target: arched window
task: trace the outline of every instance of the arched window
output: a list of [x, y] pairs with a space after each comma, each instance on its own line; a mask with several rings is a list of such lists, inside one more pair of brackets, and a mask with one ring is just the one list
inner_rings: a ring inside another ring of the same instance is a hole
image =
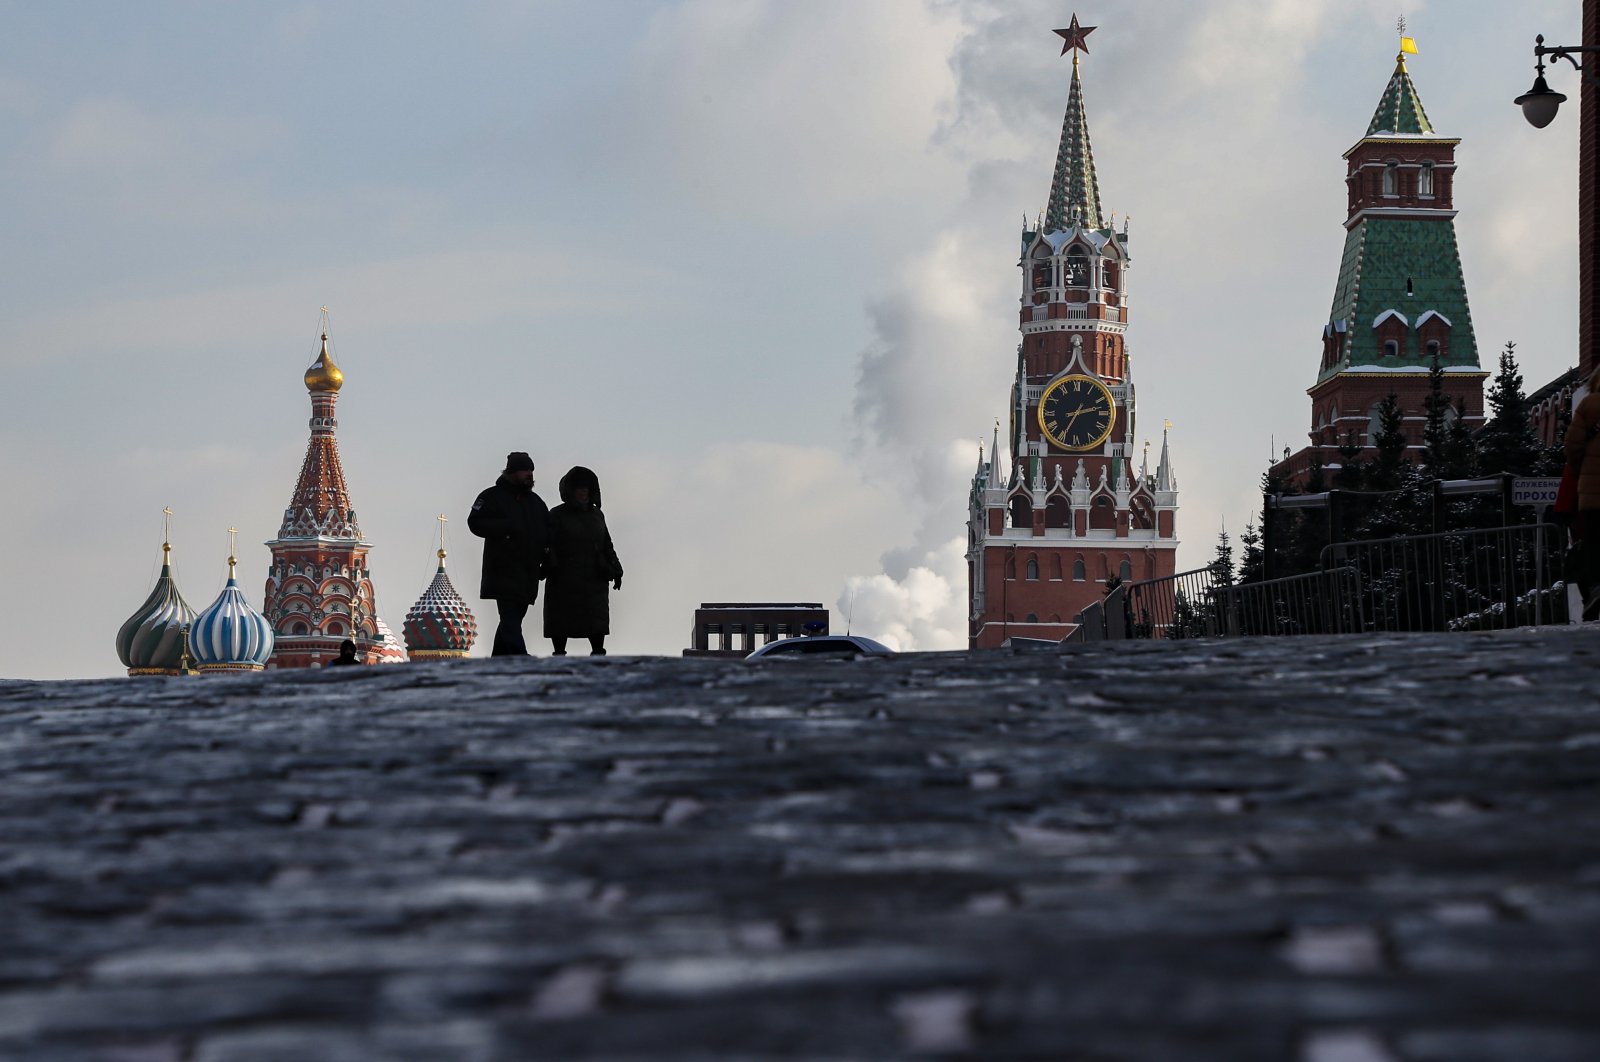
[[1031, 623], [1038, 623], [1038, 618], [1036, 613], [1028, 613], [1026, 617], [1026, 622]]
[[306, 623], [298, 622], [293, 625], [292, 633], [298, 635], [304, 635], [310, 632]]
[[327, 633], [331, 635], [343, 635], [345, 632], [342, 624], [338, 623], [330, 623], [327, 627]]
[[1432, 196], [1434, 192], [1434, 162], [1428, 161], [1422, 164], [1419, 172], [1418, 191], [1420, 196]]
[[1390, 358], [1398, 357], [1399, 353], [1399, 345], [1397, 341], [1392, 339], [1384, 341], [1383, 348], [1383, 356]]
[[1382, 180], [1382, 194], [1386, 196], [1393, 196], [1398, 195], [1398, 177], [1399, 167], [1398, 162], [1391, 161], [1385, 164]]
[[1010, 508], [1011, 528], [1032, 528], [1032, 508], [1027, 498], [1019, 494], [1011, 499]]
[[1039, 567], [1036, 559], [1030, 557], [1027, 563], [1026, 570], [1026, 578], [1029, 580], [1038, 580], [1039, 576]]
[[1080, 558], [1074, 560], [1073, 569], [1073, 581], [1086, 581], [1086, 569], [1084, 561]]
[[1441, 354], [1441, 346], [1439, 340], [1429, 340], [1425, 346], [1426, 352], [1429, 359], [1438, 358]]
[[1070, 249], [1066, 259], [1066, 282], [1069, 286], [1083, 287], [1088, 285], [1090, 274], [1090, 261], [1084, 249], [1080, 246], [1075, 245]]
[[1070, 501], [1062, 495], [1058, 494], [1048, 500], [1046, 514], [1046, 526], [1050, 528], [1066, 528], [1072, 526], [1072, 518]]
[[1119, 574], [1121, 579], [1125, 582], [1130, 581], [1132, 576], [1132, 567], [1130, 559], [1123, 559], [1120, 565]]
[[1062, 565], [1060, 555], [1056, 555], [1051, 557], [1051, 579], [1055, 581], [1062, 581]]

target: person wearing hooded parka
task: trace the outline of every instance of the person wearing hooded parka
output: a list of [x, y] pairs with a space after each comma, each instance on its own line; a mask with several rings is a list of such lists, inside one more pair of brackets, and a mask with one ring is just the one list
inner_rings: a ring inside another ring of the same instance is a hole
[[609, 632], [609, 589], [621, 589], [623, 570], [615, 551], [601, 507], [601, 489], [594, 471], [578, 465], [563, 476], [558, 487], [562, 503], [549, 511], [550, 549], [544, 609], [544, 634], [553, 643], [553, 655], [565, 655], [569, 638], [588, 638], [593, 655], [606, 655], [604, 641]]

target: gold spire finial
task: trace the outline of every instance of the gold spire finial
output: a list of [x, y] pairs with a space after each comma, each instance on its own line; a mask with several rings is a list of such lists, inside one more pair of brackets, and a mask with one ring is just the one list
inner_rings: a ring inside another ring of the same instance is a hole
[[446, 534], [448, 519], [446, 515], [441, 513], [436, 518], [439, 524], [439, 546], [437, 550], [437, 555], [442, 570], [447, 555], [446, 542]]
[[170, 563], [171, 546], [170, 542], [171, 534], [171, 520], [173, 512], [170, 506], [164, 506], [163, 511], [164, 516], [163, 527], [163, 565]]
[[1173, 428], [1174, 424], [1171, 420], [1164, 420], [1164, 431], [1169, 431]]
[[317, 359], [304, 375], [304, 381], [308, 391], [317, 392], [337, 393], [343, 385], [344, 375], [334, 362], [331, 353], [329, 340], [331, 329], [328, 308], [324, 305], [321, 310], [320, 332], [321, 346]]
[[233, 578], [234, 571], [236, 564], [236, 540], [237, 528], [230, 526], [227, 530], [229, 537], [229, 550], [228, 563], [230, 571], [229, 574], [230, 579]]

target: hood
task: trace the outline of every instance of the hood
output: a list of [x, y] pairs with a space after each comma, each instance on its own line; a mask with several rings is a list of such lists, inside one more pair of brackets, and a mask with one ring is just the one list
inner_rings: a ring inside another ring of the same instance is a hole
[[559, 494], [563, 503], [571, 503], [574, 489], [586, 486], [589, 488], [591, 504], [596, 508], [601, 508], [601, 491], [597, 476], [592, 470], [582, 466], [573, 466], [561, 479], [559, 485]]

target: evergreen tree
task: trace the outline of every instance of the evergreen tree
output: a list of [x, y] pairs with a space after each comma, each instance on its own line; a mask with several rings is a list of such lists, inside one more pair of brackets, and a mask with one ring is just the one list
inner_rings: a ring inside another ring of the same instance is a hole
[[1305, 493], [1312, 494], [1324, 493], [1328, 488], [1324, 466], [1320, 452], [1313, 452], [1310, 458], [1310, 463], [1305, 484]]
[[1408, 463], [1406, 453], [1408, 442], [1403, 425], [1403, 414], [1396, 395], [1390, 392], [1378, 406], [1379, 429], [1374, 441], [1377, 456], [1367, 471], [1368, 486], [1381, 491], [1399, 489], [1406, 477]]
[[1250, 520], [1241, 536], [1242, 554], [1239, 566], [1239, 583], [1260, 582], [1264, 577], [1264, 556], [1262, 546], [1262, 537], [1254, 520]]
[[1220, 531], [1214, 559], [1208, 567], [1213, 581], [1213, 585], [1227, 587], [1235, 584], [1233, 549], [1229, 533], [1225, 529]]
[[1334, 489], [1347, 490], [1357, 490], [1361, 488], [1365, 479], [1364, 466], [1361, 455], [1364, 448], [1354, 429], [1347, 432], [1344, 442], [1337, 448], [1341, 458], [1340, 466], [1333, 478]]
[[1466, 421], [1466, 410], [1463, 404], [1457, 404], [1450, 422], [1447, 445], [1447, 458], [1451, 474], [1448, 478], [1470, 478], [1478, 474], [1480, 464], [1478, 443]]
[[1478, 440], [1479, 465], [1486, 474], [1503, 473], [1528, 474], [1540, 463], [1542, 447], [1532, 433], [1523, 380], [1516, 361], [1514, 341], [1508, 341], [1499, 358], [1498, 370], [1487, 396], [1491, 415]]
[[1429, 372], [1428, 391], [1424, 399], [1425, 424], [1423, 433], [1424, 451], [1424, 463], [1430, 474], [1436, 478], [1451, 478], [1444, 473], [1447, 459], [1450, 400], [1443, 390], [1444, 373], [1441, 359], [1436, 354], [1432, 359]]

